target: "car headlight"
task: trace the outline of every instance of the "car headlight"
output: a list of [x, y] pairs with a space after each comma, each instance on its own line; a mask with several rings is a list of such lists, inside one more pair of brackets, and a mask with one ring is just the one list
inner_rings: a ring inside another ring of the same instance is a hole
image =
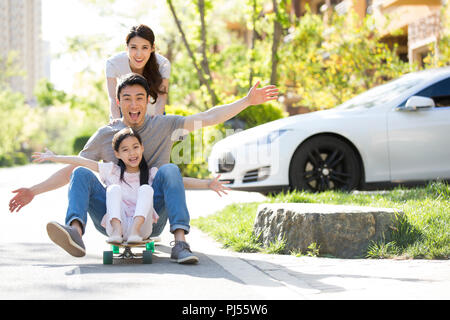
[[282, 135], [289, 131], [292, 131], [289, 129], [278, 129], [280, 130], [275, 130], [270, 132], [267, 134], [262, 136], [256, 140], [255, 140], [251, 142], [247, 143], [247, 145], [256, 145], [260, 146], [269, 145], [273, 143]]

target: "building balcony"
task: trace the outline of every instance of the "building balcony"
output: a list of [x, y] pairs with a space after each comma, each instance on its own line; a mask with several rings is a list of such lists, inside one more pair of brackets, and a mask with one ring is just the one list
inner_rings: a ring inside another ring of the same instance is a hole
[[380, 1], [374, 1], [372, 6], [375, 17], [380, 30], [385, 34], [388, 34], [396, 30], [402, 30], [406, 31], [409, 25], [415, 23], [420, 20], [434, 14], [439, 11], [442, 5], [440, 0], [382, 0]]

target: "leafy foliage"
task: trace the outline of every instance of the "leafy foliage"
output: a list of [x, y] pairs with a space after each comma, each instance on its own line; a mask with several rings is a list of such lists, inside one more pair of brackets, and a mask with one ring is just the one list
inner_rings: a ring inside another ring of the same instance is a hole
[[[239, 1], [207, 0], [190, 2], [171, 0], [176, 10], [194, 57], [210, 82], [210, 89], [201, 83], [173, 19], [163, 19], [157, 28], [144, 18], [156, 6], [163, 16], [171, 17], [168, 4], [162, 9], [158, 3], [142, 0], [134, 1], [125, 14], [117, 0], [84, 1], [87, 10], [96, 10], [100, 16], [115, 17], [124, 35], [132, 24], [138, 21], [165, 31], [156, 33], [157, 51], [170, 59], [172, 66], [167, 113], [185, 115], [213, 108], [211, 93], [215, 93], [218, 102], [224, 104], [242, 97], [247, 93], [249, 86], [259, 80], [265, 85], [275, 78], [286, 105], [307, 107], [313, 110], [331, 108], [361, 92], [416, 68], [401, 61], [395, 52], [382, 43], [372, 17], [368, 16], [362, 21], [355, 15], [342, 16], [332, 15], [327, 24], [321, 16], [308, 12], [299, 19], [289, 13], [290, 1], [274, 0], [276, 11], [267, 10], [266, 5], [270, 1], [254, 0]], [[22, 95], [11, 92], [8, 86], [8, 78], [26, 75], [15, 63], [16, 53], [0, 58], [0, 125], [8, 130], [0, 136], [0, 156], [8, 156], [8, 163], [16, 161], [11, 155], [16, 152], [29, 153], [47, 146], [60, 153], [79, 152], [80, 142], [108, 121], [109, 106], [103, 69], [105, 59], [112, 53], [111, 48], [123, 51], [124, 43], [109, 44], [112, 35], [97, 34], [72, 36], [66, 40], [66, 47], [58, 56], [69, 56], [75, 61], [84, 61], [85, 65], [76, 76], [75, 95], [59, 90], [47, 80], [42, 80], [35, 89], [39, 109], [26, 105]], [[191, 162], [180, 164], [185, 174], [195, 176], [208, 176], [206, 161], [209, 149], [219, 135], [225, 136], [226, 126], [217, 126], [197, 133], [200, 138], [190, 135]], [[250, 107], [237, 116], [248, 128], [286, 116], [281, 102], [273, 102], [260, 106]], [[425, 67], [449, 65], [450, 57], [450, 31], [447, 3], [442, 12], [444, 32], [438, 45], [439, 60], [431, 54]], [[276, 22], [281, 28], [281, 37], [275, 42], [276, 28]], [[182, 159], [188, 149], [175, 145]]]
[[331, 24], [327, 26], [323, 21], [321, 17], [308, 12], [298, 22], [286, 38], [287, 42], [281, 49], [283, 60], [280, 66], [282, 87], [288, 92], [294, 93], [301, 97], [297, 104], [314, 109], [324, 109], [333, 107], [368, 89], [401, 75], [409, 70], [409, 65], [401, 61], [394, 51], [389, 50], [386, 44], [379, 41], [381, 36], [376, 31], [372, 17], [368, 16], [361, 23], [356, 13], [350, 16], [343, 16], [333, 15]]

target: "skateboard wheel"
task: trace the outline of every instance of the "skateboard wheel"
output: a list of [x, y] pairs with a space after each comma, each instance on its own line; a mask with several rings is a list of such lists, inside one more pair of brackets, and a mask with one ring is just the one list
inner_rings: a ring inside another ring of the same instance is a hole
[[112, 251], [114, 254], [118, 254], [120, 253], [120, 249], [119, 246], [113, 245], [112, 246]]
[[144, 251], [143, 252], [143, 263], [146, 264], [152, 264], [152, 251], [146, 250]]
[[113, 264], [113, 251], [104, 251], [103, 254], [103, 264]]
[[155, 251], [155, 244], [153, 240], [152, 242], [150, 242], [146, 243], [146, 250], [153, 252]]

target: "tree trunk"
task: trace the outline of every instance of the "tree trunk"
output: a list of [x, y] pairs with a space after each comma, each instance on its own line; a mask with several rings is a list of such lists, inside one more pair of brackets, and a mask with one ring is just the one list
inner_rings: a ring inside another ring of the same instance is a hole
[[253, 67], [254, 61], [254, 52], [255, 43], [257, 35], [256, 30], [257, 9], [257, 5], [256, 1], [258, 0], [253, 0], [253, 4], [252, 25], [252, 29], [253, 27], [252, 33], [252, 37], [251, 46], [250, 51], [251, 49], [250, 64], [249, 85], [249, 91], [253, 85], [253, 77], [254, 71]]
[[279, 14], [277, 0], [272, 0], [273, 4], [273, 8], [275, 16], [274, 22], [274, 26], [272, 46], [272, 55], [271, 59], [272, 63], [272, 67], [270, 80], [270, 84], [275, 85], [277, 84], [277, 77], [278, 57], [277, 53], [282, 33], [282, 27], [279, 21], [278, 20], [278, 16]]
[[198, 0], [198, 3], [197, 3], [200, 15], [201, 25], [201, 48], [202, 58], [201, 65], [204, 72], [206, 74], [212, 79], [209, 67], [209, 64], [206, 52], [207, 45], [206, 36], [205, 12], [205, 5], [204, 0]]
[[173, 5], [172, 0], [167, 0], [170, 9], [178, 29], [182, 37], [183, 42], [186, 48], [191, 59], [198, 76], [201, 85], [205, 85], [211, 97], [212, 103], [214, 106], [217, 102], [217, 97], [214, 91], [211, 87], [210, 83], [204, 76], [203, 72], [199, 67], [195, 58], [195, 56], [190, 47], [180, 21], [177, 16], [175, 9]]

